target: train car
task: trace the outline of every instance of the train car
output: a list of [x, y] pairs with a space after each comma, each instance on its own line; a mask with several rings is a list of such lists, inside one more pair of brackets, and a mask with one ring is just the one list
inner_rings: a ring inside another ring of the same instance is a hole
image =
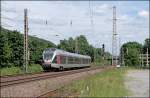
[[90, 67], [91, 59], [91, 57], [90, 56], [82, 55], [75, 53], [66, 52], [66, 51], [54, 48], [48, 48], [44, 50], [43, 53], [43, 62], [42, 66], [45, 71], [48, 70], [55, 69], [64, 70], [62, 69], [73, 68], [89, 67]]

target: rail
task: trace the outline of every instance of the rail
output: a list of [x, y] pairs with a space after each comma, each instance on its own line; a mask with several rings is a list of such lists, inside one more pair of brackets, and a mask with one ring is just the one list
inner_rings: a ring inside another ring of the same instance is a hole
[[93, 68], [89, 68], [74, 70], [65, 71], [57, 72], [50, 72], [42, 73], [27, 75], [12, 76], [14, 77], [10, 76], [12, 77], [7, 76], [9, 77], [0, 77], [1, 78], [0, 85], [1, 89], [2, 87], [6, 87], [14, 85], [28, 82], [41, 80], [49, 78], [54, 78], [62, 76], [67, 75], [78, 73], [92, 70], [100, 69], [104, 69], [106, 67], [91, 67]]

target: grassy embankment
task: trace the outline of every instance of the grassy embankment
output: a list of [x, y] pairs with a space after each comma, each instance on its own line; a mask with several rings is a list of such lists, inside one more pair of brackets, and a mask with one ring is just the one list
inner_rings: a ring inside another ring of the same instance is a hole
[[[8, 68], [1, 68], [0, 71], [0, 75], [2, 76], [7, 75], [11, 75], [22, 74], [25, 72], [19, 67], [12, 67]], [[43, 71], [42, 67], [40, 66], [42, 65], [34, 64], [29, 66], [28, 67], [28, 73], [35, 73]]]
[[61, 93], [65, 93], [65, 92], [69, 93], [70, 96], [70, 93], [74, 95], [79, 97], [123, 97], [128, 95], [129, 93], [127, 89], [125, 88], [124, 81], [124, 76], [126, 72], [126, 69], [111, 69], [113, 70], [109, 70], [102, 73], [99, 73], [95, 75], [90, 76], [87, 78], [73, 82], [73, 83], [66, 87], [61, 88], [58, 92]]

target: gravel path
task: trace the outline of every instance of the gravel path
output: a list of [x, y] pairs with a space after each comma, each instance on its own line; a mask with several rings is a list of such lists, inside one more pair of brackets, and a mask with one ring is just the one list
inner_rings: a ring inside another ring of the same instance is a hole
[[125, 83], [126, 87], [130, 90], [131, 94], [130, 98], [131, 97], [149, 97], [149, 70], [129, 70], [126, 76], [126, 80]]

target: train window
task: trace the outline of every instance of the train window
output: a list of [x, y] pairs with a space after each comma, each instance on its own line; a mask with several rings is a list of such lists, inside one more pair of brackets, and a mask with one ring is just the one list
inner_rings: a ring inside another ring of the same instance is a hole
[[73, 64], [74, 62], [74, 58], [72, 57], [68, 57], [68, 64]]
[[53, 53], [46, 52], [45, 54], [44, 52], [44, 59], [46, 59], [47, 60], [52, 58], [53, 54]]
[[76, 57], [75, 60], [75, 64], [79, 64], [79, 58]]
[[61, 56], [60, 60], [61, 58], [61, 63], [64, 64], [66, 64], [66, 56]]
[[57, 63], [57, 61], [56, 57], [57, 57], [56, 55], [52, 62], [53, 63]]
[[80, 58], [78, 58], [77, 64], [80, 64]]

